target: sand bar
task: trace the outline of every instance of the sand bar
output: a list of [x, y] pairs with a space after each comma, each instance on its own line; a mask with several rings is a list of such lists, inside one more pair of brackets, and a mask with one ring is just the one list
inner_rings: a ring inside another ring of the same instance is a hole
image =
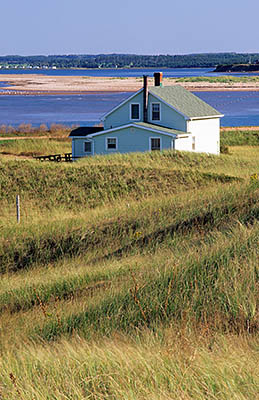
[[[0, 76], [0, 82], [4, 82], [7, 86], [1, 88], [0, 95], [31, 94], [37, 95], [66, 94], [82, 94], [104, 92], [133, 92], [139, 90], [143, 84], [142, 78], [130, 77], [98, 77], [76, 76], [51, 76], [36, 74], [4, 74]], [[163, 78], [163, 86], [171, 86], [179, 84], [191, 91], [259, 91], [259, 82], [235, 82], [229, 83], [219, 82], [215, 83], [205, 82], [177, 82], [178, 78]], [[148, 78], [148, 84], [153, 87], [153, 78]]]

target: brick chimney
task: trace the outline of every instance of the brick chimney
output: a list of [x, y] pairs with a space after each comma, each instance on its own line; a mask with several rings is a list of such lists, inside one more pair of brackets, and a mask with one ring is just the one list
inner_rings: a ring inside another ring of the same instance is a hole
[[162, 74], [163, 76], [162, 72], [155, 72], [154, 75], [154, 86], [162, 86]]

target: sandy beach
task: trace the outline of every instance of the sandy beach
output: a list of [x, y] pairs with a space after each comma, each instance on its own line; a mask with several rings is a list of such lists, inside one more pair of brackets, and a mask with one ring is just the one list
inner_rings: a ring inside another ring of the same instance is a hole
[[[31, 94], [37, 95], [52, 94], [73, 94], [103, 92], [133, 92], [139, 90], [142, 86], [142, 78], [130, 77], [125, 78], [103, 77], [71, 76], [51, 76], [35, 74], [26, 75], [22, 74], [4, 74], [0, 76], [0, 81], [8, 85], [1, 89], [0, 95]], [[235, 82], [229, 83], [219, 82], [215, 83], [205, 82], [177, 82], [177, 78], [163, 78], [163, 86], [171, 86], [180, 84], [188, 90], [193, 91], [259, 91], [259, 82]], [[153, 87], [153, 78], [148, 78], [148, 84]]]

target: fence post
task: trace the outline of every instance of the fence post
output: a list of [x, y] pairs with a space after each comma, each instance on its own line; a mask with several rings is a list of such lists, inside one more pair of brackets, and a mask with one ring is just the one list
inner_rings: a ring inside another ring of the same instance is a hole
[[20, 197], [18, 194], [16, 197], [16, 209], [17, 223], [21, 222], [20, 221]]

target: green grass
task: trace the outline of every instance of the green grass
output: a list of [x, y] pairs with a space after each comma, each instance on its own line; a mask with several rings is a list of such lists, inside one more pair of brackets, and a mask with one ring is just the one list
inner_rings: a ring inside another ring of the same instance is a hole
[[249, 131], [241, 130], [235, 129], [237, 130], [226, 131], [222, 130], [221, 135], [221, 144], [223, 144], [229, 146], [259, 146], [259, 131]]
[[230, 84], [242, 82], [240, 83], [250, 83], [259, 82], [259, 77], [257, 76], [242, 76], [238, 77], [234, 76], [216, 76], [206, 77], [202, 76], [200, 77], [191, 77], [179, 78], [175, 81], [178, 82], [199, 82], [220, 83], [226, 83]]
[[40, 202], [41, 206], [49, 208], [56, 206], [73, 209], [77, 207], [94, 208], [122, 197], [134, 198], [136, 199], [146, 197], [158, 192], [164, 195], [214, 183], [230, 183], [238, 178], [223, 174], [216, 174], [212, 172], [200, 172], [175, 168], [175, 163], [171, 159], [171, 168], [145, 167], [131, 166], [130, 169], [122, 165], [111, 165], [107, 159], [102, 164], [98, 163], [92, 166], [93, 162], [83, 162], [76, 165], [58, 165], [53, 163], [23, 162], [22, 167], [20, 161], [6, 162], [0, 163], [0, 182], [5, 187], [5, 191], [0, 193], [0, 201], [12, 201], [18, 193], [24, 202]]
[[[172, 151], [91, 157], [72, 164], [41, 163], [34, 160], [2, 160], [0, 164], [0, 269], [0, 397], [5, 400], [86, 399], [211, 399], [255, 399], [258, 392], [258, 249], [259, 229], [258, 144], [249, 133], [223, 133], [222, 140], [232, 140], [228, 155], [213, 156]], [[18, 192], [21, 197], [21, 223], [17, 224], [15, 218], [15, 197]]]
[[71, 140], [67, 138], [63, 138], [57, 139], [49, 138], [47, 139], [29, 139], [23, 140], [19, 139], [15, 140], [0, 140], [0, 154], [4, 154], [24, 156], [32, 156], [53, 154], [66, 153], [71, 152]]
[[206, 338], [206, 331], [190, 335], [182, 330], [178, 332], [175, 326], [168, 330], [161, 330], [159, 335], [146, 332], [140, 338], [134, 339], [118, 335], [108, 341], [90, 342], [77, 338], [71, 341], [62, 340], [59, 344], [49, 346], [43, 345], [25, 345], [15, 356], [8, 351], [0, 360], [1, 388], [2, 398], [10, 400], [24, 399], [51, 400], [69, 399], [112, 400], [118, 399], [137, 400], [147, 399], [158, 400], [176, 399], [197, 400], [205, 399], [213, 400], [218, 399], [222, 400], [237, 399], [241, 400], [256, 399], [258, 392], [258, 363], [256, 348], [258, 344], [255, 339], [238, 338], [231, 336], [215, 335], [211, 338]]
[[66, 255], [76, 255], [84, 251], [88, 251], [97, 247], [102, 249], [103, 253], [123, 251], [136, 246], [142, 246], [151, 241], [162, 241], [165, 236], [174, 232], [188, 230], [199, 226], [204, 228], [217, 225], [232, 218], [238, 218], [246, 221], [258, 217], [258, 210], [257, 206], [258, 192], [254, 189], [252, 184], [246, 187], [235, 188], [234, 186], [229, 190], [215, 193], [215, 189], [203, 195], [201, 190], [193, 195], [192, 199], [183, 206], [181, 197], [178, 199], [167, 197], [159, 201], [153, 199], [141, 202], [141, 205], [137, 204], [125, 209], [116, 210], [116, 215], [104, 218], [102, 213], [94, 223], [90, 218], [86, 219], [76, 217], [59, 221], [31, 225], [25, 224], [19, 227], [13, 226], [1, 229], [4, 240], [0, 245], [1, 252], [0, 259], [1, 268], [0, 272], [13, 271], [27, 267], [36, 262], [51, 261]]

